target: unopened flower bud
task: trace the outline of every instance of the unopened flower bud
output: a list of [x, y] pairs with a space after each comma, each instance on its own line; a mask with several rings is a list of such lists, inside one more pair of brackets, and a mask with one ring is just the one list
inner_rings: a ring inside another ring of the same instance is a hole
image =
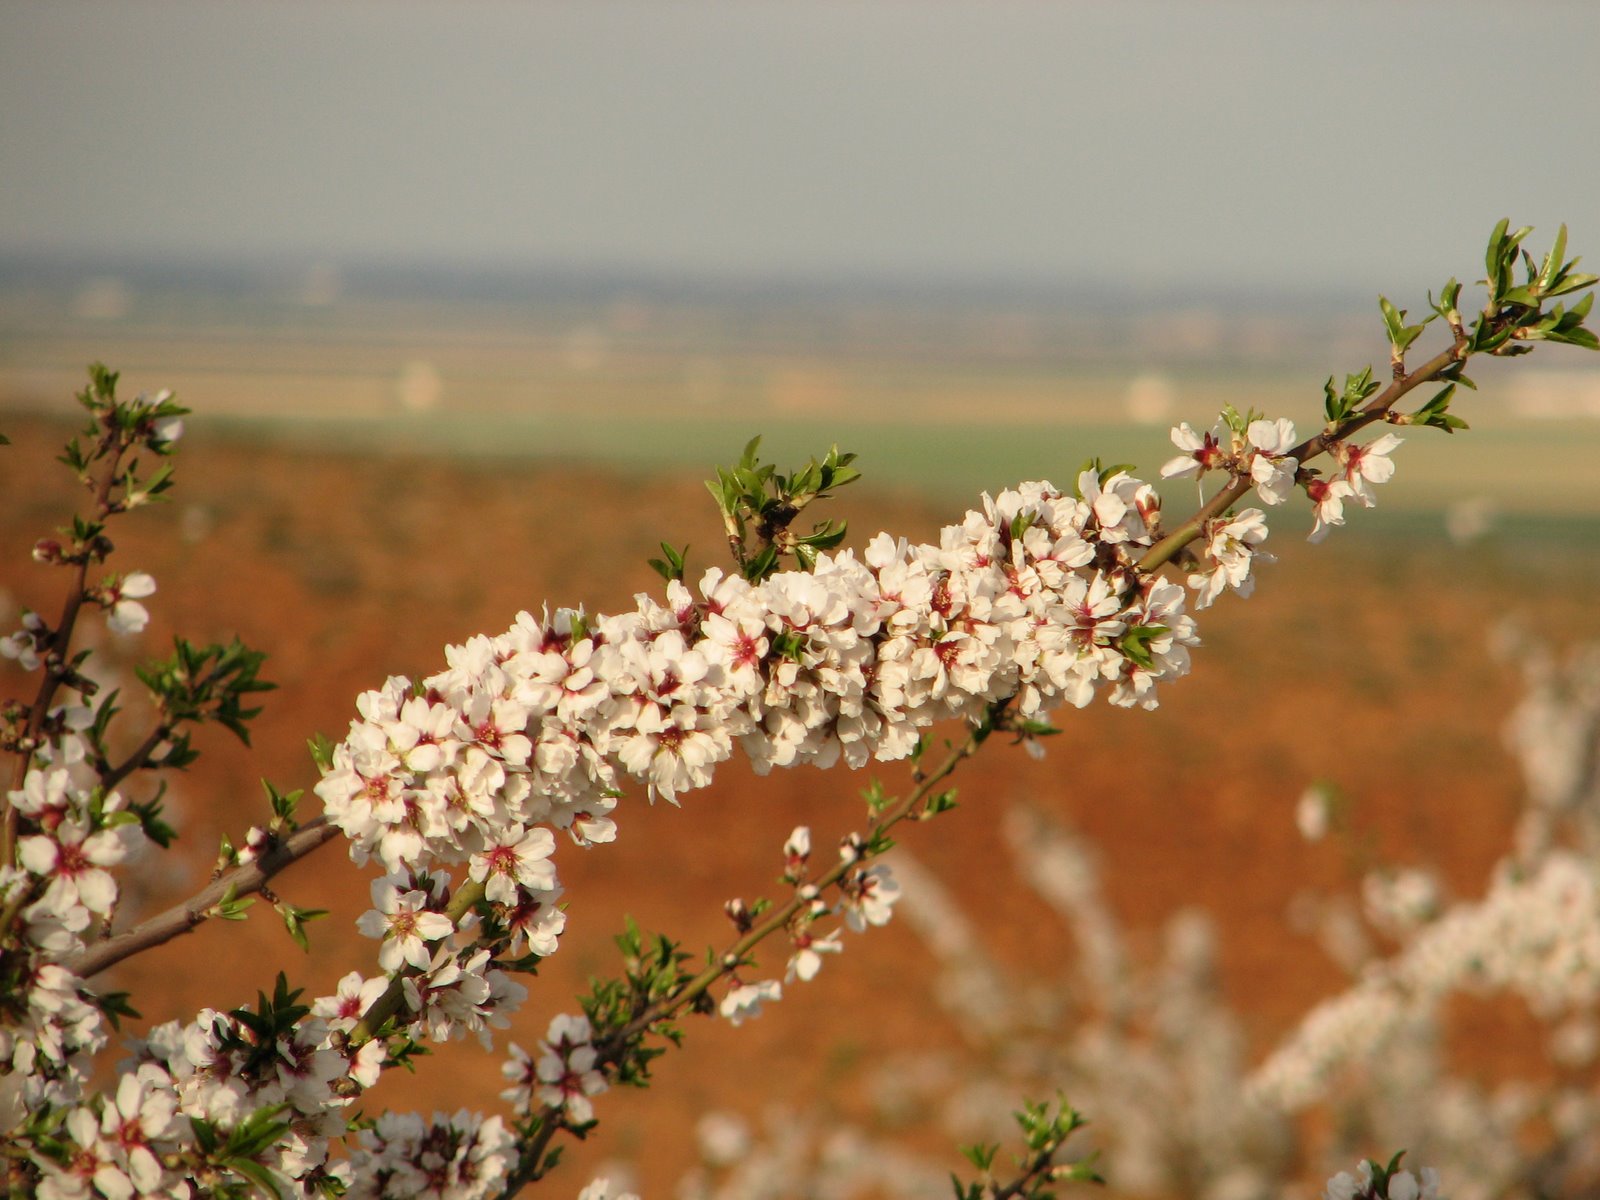
[[753, 925], [753, 919], [744, 901], [738, 897], [725, 903], [724, 911], [737, 930], [741, 933], [749, 932]]
[[244, 847], [236, 853], [236, 860], [241, 864], [255, 862], [268, 846], [271, 839], [268, 831], [253, 825], [247, 832]]
[[809, 827], [799, 826], [791, 834], [784, 845], [785, 863], [784, 877], [791, 880], [798, 879], [808, 862], [811, 848]]

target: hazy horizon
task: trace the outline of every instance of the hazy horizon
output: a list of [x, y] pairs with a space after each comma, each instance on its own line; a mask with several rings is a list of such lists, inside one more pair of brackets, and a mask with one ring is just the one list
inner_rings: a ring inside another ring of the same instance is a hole
[[1600, 163], [1593, 63], [1600, 48], [1600, 6], [1560, 2], [1531, 9], [1460, 3], [1211, 4], [731, 3], [302, 3], [220, 6], [181, 0], [51, 6], [0, 0], [0, 256], [33, 261], [211, 263], [270, 261], [288, 271], [408, 264], [461, 273], [536, 271], [594, 277], [944, 285], [1151, 296], [1200, 293], [1405, 294], [1474, 270], [1487, 229], [1501, 216], [1540, 226], [1541, 238], [1565, 220], [1580, 251], [1600, 238]]

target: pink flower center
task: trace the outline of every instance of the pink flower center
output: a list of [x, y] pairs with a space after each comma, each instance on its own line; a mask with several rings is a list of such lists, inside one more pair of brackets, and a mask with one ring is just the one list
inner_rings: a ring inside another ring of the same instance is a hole
[[741, 633], [735, 643], [736, 648], [734, 658], [736, 665], [744, 667], [753, 667], [760, 662], [760, 654], [756, 639], [746, 634]]
[[518, 856], [515, 847], [502, 845], [494, 848], [487, 856], [490, 868], [493, 872], [510, 876], [515, 876], [518, 866]]
[[56, 873], [65, 876], [74, 877], [91, 869], [92, 864], [83, 851], [81, 843], [63, 843], [58, 844], [59, 848]]

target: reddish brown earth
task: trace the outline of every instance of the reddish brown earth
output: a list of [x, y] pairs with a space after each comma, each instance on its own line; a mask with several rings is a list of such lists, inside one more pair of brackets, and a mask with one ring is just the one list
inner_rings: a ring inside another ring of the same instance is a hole
[[[1352, 876], [1344, 848], [1304, 843], [1294, 829], [1293, 801], [1311, 778], [1333, 778], [1354, 800], [1354, 826], [1393, 862], [1439, 862], [1456, 890], [1474, 895], [1503, 845], [1520, 788], [1499, 734], [1519, 681], [1485, 651], [1485, 632], [1499, 617], [1520, 613], [1560, 638], [1585, 631], [1597, 566], [1501, 543], [1467, 552], [1384, 537], [1362, 513], [1327, 545], [1282, 544], [1255, 597], [1204, 613], [1196, 673], [1169, 689], [1159, 712], [1069, 711], [1045, 761], [994, 745], [962, 773], [960, 809], [904, 840], [982, 919], [995, 958], [1025, 974], [1055, 971], [1072, 946], [1028, 892], [1009, 878], [996, 813], [1022, 796], [1082, 829], [1103, 848], [1108, 897], [1127, 927], [1146, 940], [1176, 907], [1199, 904], [1220, 922], [1224, 985], [1261, 1051], [1343, 977], [1283, 916], [1300, 887], [1346, 888]], [[143, 642], [103, 648], [125, 667], [181, 631], [196, 640], [238, 637], [271, 654], [267, 675], [276, 682], [247, 750], [220, 731], [202, 736], [203, 761], [174, 783], [172, 805], [188, 851], [146, 863], [156, 882], [134, 900], [145, 913], [201, 884], [218, 838], [265, 819], [259, 779], [309, 789], [315, 778], [304, 741], [314, 730], [340, 737], [359, 691], [394, 673], [426, 674], [441, 664], [443, 644], [507, 626], [519, 609], [551, 601], [613, 612], [655, 579], [643, 562], [661, 538], [693, 544], [692, 566], [714, 561], [719, 530], [696, 479], [629, 479], [577, 466], [358, 458], [208, 441], [202, 429], [183, 444], [175, 500], [117, 522], [115, 567], [152, 571], [161, 586]], [[576, 1148], [568, 1195], [603, 1157], [633, 1159], [654, 1195], [689, 1162], [692, 1116], [714, 1106], [758, 1116], [767, 1101], [861, 1112], [852, 1088], [862, 1056], [949, 1037], [949, 1019], [929, 996], [930, 956], [902, 923], [858, 940], [813, 983], [744, 1028], [691, 1022], [687, 1050], [662, 1060], [655, 1090], [604, 1097], [596, 1145]], [[628, 912], [697, 950], [728, 939], [722, 901], [772, 889], [784, 835], [807, 822], [821, 845], [862, 824], [859, 775], [795, 771], [757, 780], [735, 762], [680, 809], [625, 800], [616, 845], [560, 855], [571, 911], [564, 947], [541, 974], [513, 1036], [528, 1046], [589, 976], [616, 966], [610, 938]], [[333, 844], [279, 879], [279, 892], [299, 905], [332, 909], [303, 956], [268, 910], [241, 926], [217, 923], [117, 968], [106, 982], [127, 989], [150, 1021], [245, 1002], [285, 969], [294, 984], [321, 993], [350, 967], [372, 968], [371, 944], [352, 929], [366, 903], [366, 881]], [[33, 539], [54, 530], [79, 494], [52, 457], [62, 438], [54, 426], [13, 422], [0, 455], [0, 584], [16, 604], [56, 609], [60, 576], [27, 560]], [[431, 1109], [495, 1106], [496, 1065], [473, 1046], [452, 1046], [381, 1086], [374, 1104]], [[1460, 1036], [1472, 1072], [1536, 1072], [1538, 1059], [1512, 1006], [1471, 1005]], [[881, 527], [926, 538], [952, 513], [863, 489], [840, 506], [861, 534]], [[0, 669], [0, 696], [20, 694], [22, 681]]]

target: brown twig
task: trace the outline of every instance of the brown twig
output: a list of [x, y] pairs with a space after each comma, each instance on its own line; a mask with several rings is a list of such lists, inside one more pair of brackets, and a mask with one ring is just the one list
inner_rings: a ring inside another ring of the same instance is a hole
[[119, 764], [113, 766], [108, 762], [97, 763], [97, 770], [101, 786], [108, 791], [116, 787], [121, 781], [146, 765], [149, 755], [171, 735], [172, 729], [162, 720], [150, 730], [135, 749]]
[[269, 879], [338, 835], [340, 830], [320, 815], [264, 850], [256, 860], [223, 873], [197, 894], [124, 932], [98, 942], [62, 964], [81, 978], [88, 978], [133, 955], [190, 932], [210, 918], [225, 899], [245, 897], [257, 893]]

